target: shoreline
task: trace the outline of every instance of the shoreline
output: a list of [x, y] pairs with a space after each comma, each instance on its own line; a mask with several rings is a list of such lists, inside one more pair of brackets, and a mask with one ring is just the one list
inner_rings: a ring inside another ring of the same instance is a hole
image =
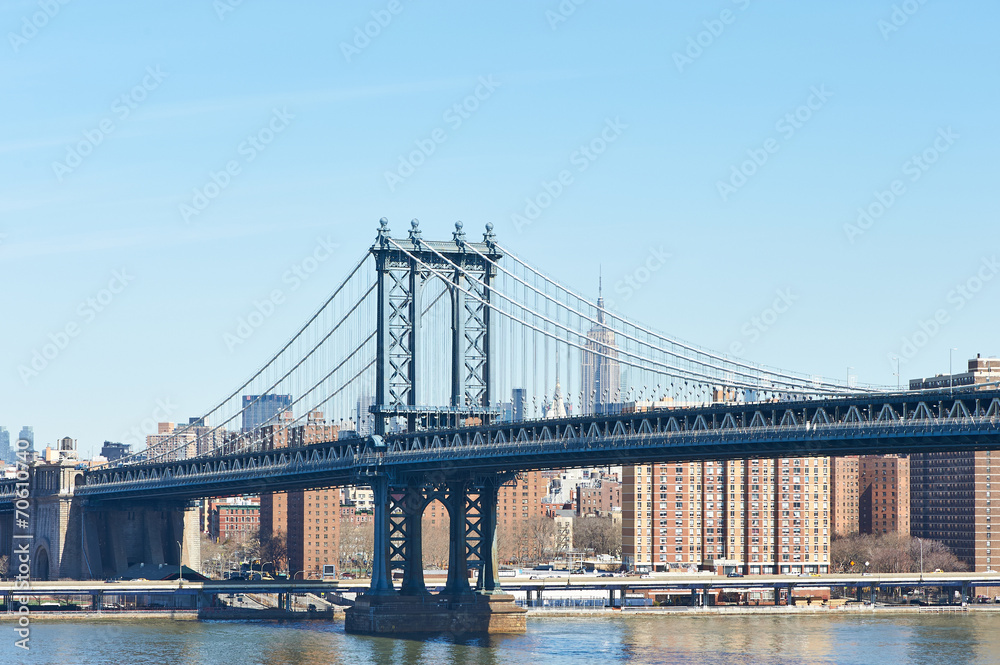
[[[970, 606], [965, 607], [957, 606], [925, 606], [899, 607], [889, 606], [838, 608], [812, 607], [710, 607], [700, 608], [678, 607], [674, 608], [580, 609], [527, 609], [527, 619], [544, 619], [593, 617], [647, 618], [680, 617], [690, 618], [724, 616], [816, 616], [901, 615], [944, 614], [955, 615], [1000, 614], [1000, 606]], [[140, 611], [131, 612], [92, 612], [88, 611], [31, 613], [31, 621], [64, 621], [77, 619], [88, 621], [152, 620], [207, 621], [337, 621], [343, 619], [343, 611], [335, 611], [331, 614], [300, 612], [288, 613], [280, 617], [263, 610], [260, 615], [254, 615], [251, 611], [221, 612], [216, 616], [199, 615], [197, 610]], [[17, 613], [0, 613], [0, 623], [18, 620]]]
[[648, 608], [642, 607], [622, 609], [590, 609], [572, 610], [561, 608], [548, 610], [540, 609], [528, 609], [528, 619], [578, 617], [589, 616], [637, 618], [673, 616], [693, 618], [711, 616], [795, 615], [806, 616], [849, 616], [878, 614], [891, 615], [942, 614], [1000, 614], [1000, 606], [969, 606], [965, 607], [957, 606], [864, 606], [843, 608], [779, 606], [749, 607], [729, 607], [725, 606], [697, 608], [684, 607], [668, 608]]

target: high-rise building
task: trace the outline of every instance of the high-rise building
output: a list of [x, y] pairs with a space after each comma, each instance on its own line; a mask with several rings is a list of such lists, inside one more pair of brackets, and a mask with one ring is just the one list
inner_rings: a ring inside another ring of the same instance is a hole
[[826, 572], [829, 567], [830, 520], [830, 458], [782, 458], [655, 464], [623, 468], [622, 499], [623, 537], [623, 563], [631, 567], [657, 569], [700, 567], [720, 571], [739, 570], [749, 574]]
[[865, 534], [882, 534], [894, 532], [910, 536], [910, 461], [906, 456], [885, 455], [883, 456], [861, 456], [859, 462], [859, 480], [860, 496], [858, 505], [859, 531]]
[[[324, 489], [278, 493], [262, 493], [260, 497], [260, 530], [262, 539], [281, 534], [285, 535], [289, 572], [291, 576], [301, 573], [301, 579], [320, 579], [326, 565], [337, 565], [339, 557], [339, 530], [341, 507], [341, 488]], [[259, 429], [264, 448], [282, 448], [337, 440], [339, 433], [338, 426], [326, 422], [321, 411], [313, 411], [308, 414], [306, 423], [292, 426], [290, 420], [277, 424], [265, 425]]]
[[[34, 432], [32, 426], [23, 426], [18, 436], [18, 441], [28, 441], [29, 443], [26, 449], [27, 452], [31, 453], [35, 452], [34, 441]], [[19, 450], [20, 446], [18, 446]]]
[[16, 452], [10, 445], [10, 434], [5, 426], [0, 426], [0, 460], [9, 463], [15, 463], [16, 459]]
[[957, 557], [976, 571], [995, 569], [1000, 562], [997, 555], [992, 555], [991, 534], [991, 479], [993, 462], [1000, 462], [987, 450], [949, 453], [920, 453], [910, 455], [910, 533], [914, 537], [941, 541], [950, 548]]
[[163, 462], [176, 461], [195, 457], [198, 453], [197, 436], [193, 430], [178, 429], [175, 423], [158, 423], [158, 433], [146, 436], [146, 459], [152, 462]]
[[859, 510], [860, 492], [859, 483], [860, 461], [858, 456], [847, 456], [831, 458], [831, 521], [834, 535], [849, 536], [860, 532], [859, 519]]
[[244, 395], [242, 399], [242, 428], [244, 432], [255, 429], [265, 424], [274, 422], [279, 415], [291, 408], [292, 395], [270, 394], [263, 395]]
[[[1000, 562], [992, 552], [991, 521], [991, 480], [994, 457], [991, 451], [920, 453], [910, 455], [910, 534], [915, 537], [942, 541], [957, 557], [976, 571], [995, 569]], [[989, 384], [1000, 380], [1000, 359], [977, 356], [969, 361], [966, 373], [910, 380], [910, 388], [915, 390]]]
[[524, 410], [526, 395], [526, 390], [523, 388], [514, 388], [512, 391], [512, 422], [520, 422], [524, 420]]
[[374, 432], [375, 418], [370, 409], [375, 403], [374, 397], [370, 395], [363, 395], [358, 400], [356, 404], [355, 423], [355, 429], [360, 437], [371, 436]]
[[618, 360], [616, 341], [614, 331], [605, 326], [605, 314], [603, 297], [598, 297], [597, 323], [588, 333], [581, 357], [582, 373], [581, 387], [583, 400], [583, 415], [602, 411], [602, 405], [618, 402], [620, 398], [621, 369]]

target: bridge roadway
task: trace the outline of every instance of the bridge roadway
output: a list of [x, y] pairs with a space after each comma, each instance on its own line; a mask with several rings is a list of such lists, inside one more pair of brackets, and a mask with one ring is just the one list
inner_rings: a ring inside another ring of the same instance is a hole
[[[954, 451], [1000, 448], [1000, 389], [970, 391], [908, 392], [779, 403], [727, 404], [579, 417], [389, 435], [384, 442], [376, 438], [349, 439], [306, 446], [99, 469], [85, 472], [74, 493], [91, 501], [179, 499], [367, 484], [377, 475], [389, 475], [395, 483], [414, 478], [426, 483], [443, 482], [459, 474], [516, 472], [543, 469], [734, 458]], [[0, 482], [0, 510], [11, 510], [15, 491], [14, 481]]]
[[[787, 588], [866, 587], [1000, 587], [1000, 573], [922, 573], [877, 574], [771, 575], [747, 576], [738, 578], [696, 573], [660, 573], [646, 576], [602, 577], [593, 574], [559, 575], [535, 579], [528, 575], [502, 579], [505, 591], [568, 590], [622, 591], [637, 590], [735, 590]], [[360, 593], [369, 589], [369, 579], [326, 581], [310, 580], [282, 581], [185, 581], [180, 585], [175, 581], [32, 581], [29, 589], [18, 589], [13, 581], [0, 583], [0, 596], [15, 595], [36, 596], [103, 595], [187, 595], [210, 594], [283, 594]]]

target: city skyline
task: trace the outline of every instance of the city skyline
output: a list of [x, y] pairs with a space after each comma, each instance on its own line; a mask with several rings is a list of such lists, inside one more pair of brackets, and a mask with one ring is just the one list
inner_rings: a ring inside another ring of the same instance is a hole
[[[587, 2], [565, 16], [557, 6], [444, 7], [407, 5], [371, 38], [363, 32], [386, 5], [350, 6], [149, 8], [138, 14], [125, 2], [84, 10], [68, 5], [37, 28], [35, 3], [12, 3], [0, 9], [8, 44], [0, 56], [9, 74], [5, 126], [0, 260], [14, 277], [2, 303], [18, 324], [4, 327], [0, 422], [34, 422], [39, 445], [72, 435], [91, 454], [106, 440], [120, 440], [169, 405], [168, 418], [204, 413], [305, 322], [372, 240], [383, 215], [399, 233], [419, 217], [428, 236], [445, 237], [459, 218], [471, 230], [493, 221], [499, 239], [580, 292], [595, 298], [597, 265], [603, 266], [607, 307], [669, 334], [743, 360], [833, 378], [891, 386], [902, 380], [949, 372], [949, 358], [996, 357], [995, 230], [989, 173], [997, 150], [990, 65], [999, 8], [983, 1], [950, 7], [922, 4], [914, 15], [895, 16], [892, 3], [811, 7], [738, 1], [712, 7], [639, 4], [631, 12]], [[292, 33], [295, 46], [267, 53], [253, 46]]]

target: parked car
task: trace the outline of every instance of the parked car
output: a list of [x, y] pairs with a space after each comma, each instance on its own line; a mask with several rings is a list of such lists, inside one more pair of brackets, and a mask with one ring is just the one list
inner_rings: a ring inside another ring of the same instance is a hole
[[740, 571], [735, 570], [728, 573], [726, 577], [733, 578], [740, 578], [744, 576], [742, 572]]

